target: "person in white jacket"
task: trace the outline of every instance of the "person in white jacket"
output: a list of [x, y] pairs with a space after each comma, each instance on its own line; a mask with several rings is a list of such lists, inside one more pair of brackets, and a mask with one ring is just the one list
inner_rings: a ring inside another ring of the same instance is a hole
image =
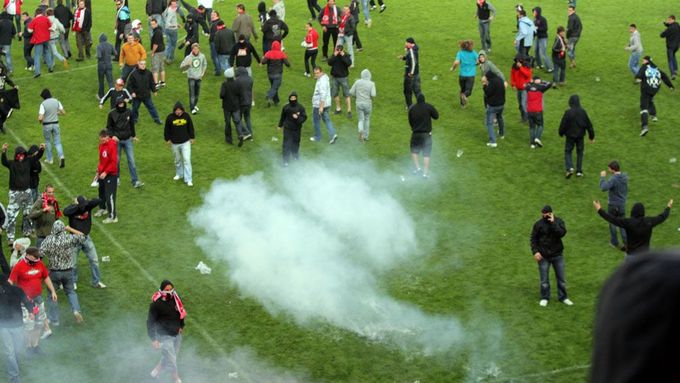
[[350, 90], [350, 95], [355, 97], [356, 109], [358, 116], [358, 127], [359, 141], [363, 142], [368, 141], [370, 129], [370, 119], [372, 112], [372, 99], [376, 97], [376, 90], [375, 83], [371, 79], [371, 74], [368, 69], [364, 69], [361, 73], [361, 79], [355, 81]]

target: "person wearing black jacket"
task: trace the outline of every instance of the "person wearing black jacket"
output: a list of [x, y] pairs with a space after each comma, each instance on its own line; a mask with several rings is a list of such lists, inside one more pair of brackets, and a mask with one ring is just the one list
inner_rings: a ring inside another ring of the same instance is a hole
[[278, 124], [278, 128], [283, 130], [283, 141], [282, 154], [284, 166], [288, 166], [291, 155], [295, 160], [299, 160], [299, 150], [302, 125], [306, 121], [307, 117], [305, 109], [297, 100], [297, 93], [293, 90], [288, 97], [289, 103], [283, 107], [280, 119]]
[[332, 37], [334, 46], [338, 45], [338, 38], [339, 30], [338, 26], [342, 15], [340, 10], [335, 4], [335, 0], [327, 0], [327, 4], [319, 13], [317, 18], [321, 25], [323, 30], [323, 38], [322, 50], [324, 61], [328, 59], [328, 50], [330, 37]]
[[164, 280], [161, 284], [159, 289], [152, 297], [152, 302], [149, 307], [147, 321], [147, 332], [153, 348], [161, 351], [161, 358], [159, 362], [151, 372], [152, 378], [157, 378], [164, 369], [168, 370], [172, 376], [175, 383], [181, 383], [177, 368], [177, 357], [181, 346], [183, 330], [185, 325], [184, 319], [187, 314], [180, 298], [176, 292], [172, 283], [168, 280]]
[[549, 74], [553, 70], [553, 66], [547, 53], [548, 31], [548, 20], [543, 16], [541, 7], [535, 7], [533, 10], [534, 18], [534, 24], [536, 28], [536, 36], [537, 42], [535, 59], [536, 57], [536, 63], [539, 68], [545, 68]]
[[158, 25], [163, 26], [162, 15], [163, 11], [167, 8], [167, 0], [147, 0], [145, 8], [146, 13], [149, 19], [149, 29], [151, 29], [150, 20], [153, 19], [157, 21]]
[[156, 96], [157, 90], [153, 78], [152, 73], [146, 69], [146, 60], [140, 60], [135, 68], [128, 77], [126, 86], [132, 97], [132, 114], [133, 122], [137, 124], [139, 106], [143, 103], [149, 112], [154, 122], [159, 125], [162, 124], [152, 99], [152, 94]]
[[331, 95], [334, 99], [336, 105], [335, 114], [341, 114], [342, 112], [341, 104], [339, 95], [341, 86], [347, 109], [347, 118], [352, 119], [351, 104], [348, 76], [349, 76], [349, 70], [352, 65], [352, 60], [345, 52], [342, 44], [338, 44], [335, 49], [333, 56], [326, 61], [331, 68]]
[[106, 285], [101, 282], [101, 273], [99, 267], [97, 251], [90, 235], [92, 223], [92, 210], [102, 202], [98, 197], [90, 200], [81, 195], [75, 199], [75, 203], [66, 207], [63, 212], [64, 216], [68, 217], [70, 227], [79, 231], [85, 235], [85, 242], [81, 243], [76, 246], [76, 254], [74, 258], [73, 277], [74, 284], [78, 282], [77, 260], [77, 256], [82, 250], [88, 260], [92, 276], [92, 286], [96, 288], [106, 288]]
[[575, 69], [576, 65], [576, 60], [575, 47], [578, 42], [582, 32], [583, 27], [580, 18], [576, 13], [575, 6], [571, 5], [568, 8], [568, 22], [566, 31], [567, 45], [567, 55], [570, 60], [570, 67]]
[[674, 201], [671, 199], [662, 213], [654, 217], [645, 217], [645, 208], [643, 204], [638, 202], [633, 205], [630, 218], [616, 217], [611, 215], [603, 210], [599, 201], [593, 201], [594, 208], [602, 218], [611, 223], [626, 230], [627, 240], [626, 249], [627, 255], [626, 259], [631, 261], [631, 257], [647, 252], [649, 250], [652, 233], [654, 227], [664, 222], [668, 217]]
[[135, 130], [135, 122], [133, 116], [133, 112], [127, 109], [125, 101], [123, 97], [119, 97], [116, 104], [116, 108], [111, 110], [108, 115], [107, 124], [106, 129], [110, 137], [116, 137], [118, 141], [118, 174], [120, 177], [120, 165], [121, 151], [125, 151], [133, 187], [138, 188], [145, 184], [138, 179], [134, 157], [133, 143], [138, 141]]
[[492, 71], [488, 71], [482, 80], [484, 95], [484, 103], [486, 107], [486, 125], [489, 137], [488, 146], [493, 148], [497, 147], [496, 137], [494, 127], [494, 120], [496, 120], [498, 125], [498, 134], [502, 140], [504, 137], [504, 124], [503, 113], [505, 101], [505, 90], [504, 81]]
[[666, 50], [670, 73], [673, 80], [676, 78], [678, 70], [678, 63], [675, 55], [680, 47], [680, 24], [677, 23], [674, 15], [670, 15], [664, 23], [666, 29], [661, 33], [660, 37], [666, 39]]
[[238, 146], [241, 147], [244, 141], [248, 139], [253, 140], [253, 134], [250, 115], [253, 102], [253, 80], [244, 67], [237, 67], [235, 71], [235, 82], [240, 106], [241, 132], [239, 132], [239, 141]]
[[221, 87], [220, 93], [220, 97], [222, 100], [222, 106], [224, 118], [224, 128], [225, 142], [229, 144], [233, 144], [231, 121], [233, 120], [235, 130], [239, 137], [243, 136], [242, 132], [240, 112], [240, 103], [238, 91], [238, 86], [234, 80], [234, 68], [225, 69], [225, 76], [226, 78]]
[[184, 25], [184, 28], [187, 33], [183, 44], [177, 46], [179, 50], [183, 49], [185, 50], [184, 55], [186, 58], [191, 52], [191, 46], [195, 43], [199, 43], [199, 33], [198, 26], [193, 15], [189, 14], [186, 18], [186, 21]]
[[220, 73], [224, 73], [230, 67], [229, 60], [231, 52], [236, 42], [235, 36], [233, 31], [225, 25], [223, 21], [219, 20], [216, 24], [215, 29], [214, 45], [218, 60]]
[[[32, 198], [30, 189], [31, 173], [35, 166], [35, 162], [27, 158], [27, 153], [24, 147], [20, 146], [16, 147], [13, 160], [7, 160], [7, 153], [8, 145], [6, 142], [2, 147], [1, 164], [9, 169], [9, 202], [7, 208], [7, 236], [10, 247], [12, 248], [15, 236], [16, 222], [19, 212], [22, 212], [24, 221], [28, 221], [31, 208], [32, 208]], [[27, 237], [31, 234], [30, 229], [32, 225], [24, 223], [24, 229], [23, 236]]]
[[7, 357], [6, 372], [10, 383], [19, 382], [19, 373], [18, 356], [25, 347], [24, 342], [23, 315], [22, 304], [29, 313], [33, 313], [33, 304], [27, 297], [21, 288], [11, 285], [8, 281], [9, 270], [7, 273], [0, 274], [0, 338]]
[[70, 59], [72, 55], [70, 44], [68, 38], [74, 17], [73, 13], [69, 7], [64, 6], [63, 0], [57, 0], [57, 5], [54, 9], [54, 16], [61, 22], [64, 27], [65, 32], [64, 33], [60, 40], [60, 44], [65, 57]]
[[184, 0], [181, 0], [181, 3], [188, 12], [190, 14], [186, 17], [192, 16], [193, 20], [199, 25], [200, 25], [202, 29], [205, 36], [209, 36], [209, 28], [206, 19], [206, 11], [204, 5], [198, 5], [198, 7], [194, 7], [189, 4]]
[[30, 41], [32, 37], [33, 33], [29, 29], [27, 25], [31, 23], [32, 19], [27, 12], [23, 11], [21, 16], [24, 27], [23, 31], [21, 34], [21, 36], [24, 41], [23, 52], [27, 65], [25, 69], [33, 71], [34, 66], [34, 60], [32, 55], [33, 45]]
[[566, 283], [564, 269], [563, 247], [562, 238], [567, 234], [566, 225], [562, 219], [554, 216], [551, 205], [545, 205], [541, 211], [543, 217], [534, 223], [530, 238], [530, 246], [533, 255], [538, 264], [540, 280], [540, 299], [539, 304], [543, 307], [547, 306], [550, 296], [549, 268], [552, 265], [556, 276], [558, 288], [558, 300], [569, 306], [574, 303], [568, 299], [566, 288]]
[[[90, 51], [92, 44], [91, 30], [92, 26], [92, 16], [91, 9], [87, 7], [85, 1], [81, 0], [78, 3], [78, 8], [74, 17], [73, 29], [75, 33], [78, 52], [78, 57], [75, 61], [83, 61], [83, 48], [84, 48], [86, 57], [89, 59], [91, 56]], [[82, 23], [78, 18], [82, 16]], [[82, 11], [83, 15], [81, 16], [80, 15]]]
[[164, 133], [164, 139], [167, 144], [171, 145], [174, 156], [175, 170], [175, 175], [172, 179], [176, 181], [182, 179], [189, 187], [193, 186], [192, 179], [191, 148], [195, 140], [194, 126], [191, 117], [185, 110], [181, 102], [177, 101], [173, 109], [173, 112], [168, 115], [165, 122]]
[[581, 107], [580, 100], [578, 95], [571, 95], [569, 101], [570, 108], [565, 112], [560, 123], [559, 132], [560, 137], [566, 136], [565, 143], [565, 158], [566, 178], [570, 178], [574, 173], [572, 158], [572, 153], [575, 146], [577, 153], [577, 158], [576, 177], [583, 177], [583, 172], [582, 168], [584, 148], [584, 137], [587, 130], [590, 142], [594, 142], [595, 135], [593, 127], [586, 111]]
[[405, 46], [405, 54], [398, 57], [405, 61], [405, 66], [403, 88], [407, 110], [412, 106], [412, 97], [414, 93], [417, 98], [421, 93], [419, 71], [419, 48], [412, 36], [406, 39]]
[[17, 32], [13, 22], [12, 17], [4, 10], [0, 15], [0, 49], [4, 52], [5, 58], [6, 66], [9, 72], [13, 72], [13, 69], [11, 57], [11, 44], [13, 39]]
[[220, 14], [216, 11], [210, 12], [210, 22], [209, 43], [210, 47], [211, 59], [215, 69], [214, 72], [215, 76], [221, 76], [226, 68], [222, 68], [220, 64], [219, 58], [216, 47], [215, 40], [216, 34], [218, 30], [218, 24], [221, 22], [223, 26], [224, 24], [223, 20], [220, 19]]
[[273, 42], [277, 41], [281, 42], [289, 34], [289, 28], [285, 22], [278, 17], [276, 11], [272, 9], [268, 12], [269, 18], [264, 23], [261, 28], [263, 34], [263, 38], [262, 42], [263, 46], [263, 55], [270, 50]]
[[651, 56], [645, 56], [642, 60], [642, 64], [636, 76], [640, 83], [640, 99], [641, 131], [640, 136], [643, 137], [649, 132], [648, 125], [649, 115], [654, 123], [658, 120], [656, 110], [653, 98], [658, 92], [661, 86], [661, 82], [665, 83], [669, 88], [673, 90], [674, 86], [666, 74], [657, 67], [651, 60]]
[[231, 67], [242, 67], [246, 69], [248, 75], [252, 77], [252, 71], [251, 69], [252, 61], [253, 56], [259, 64], [261, 60], [260, 57], [252, 44], [248, 41], [244, 35], [239, 35], [237, 43], [232, 48], [229, 59], [229, 63]]
[[[410, 107], [408, 113], [408, 119], [412, 132], [410, 143], [411, 156], [415, 166], [414, 175], [420, 175], [425, 179], [429, 178], [429, 168], [432, 145], [432, 119], [437, 120], [439, 116], [438, 112], [433, 105], [426, 103], [424, 94], [420, 93], [417, 98], [417, 103]], [[419, 159], [419, 155], [422, 151], [423, 157], [423, 169], [420, 168]]]
[[40, 174], [42, 170], [42, 166], [40, 161], [45, 151], [46, 146], [42, 145], [31, 145], [27, 153], [27, 158], [32, 161], [31, 170], [30, 181], [30, 185], [32, 200], [32, 205], [37, 200], [38, 196], [38, 191], [40, 180]]

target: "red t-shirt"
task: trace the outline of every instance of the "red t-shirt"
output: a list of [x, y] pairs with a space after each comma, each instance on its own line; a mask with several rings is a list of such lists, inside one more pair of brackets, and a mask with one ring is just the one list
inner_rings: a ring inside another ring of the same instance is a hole
[[307, 47], [308, 50], [318, 49], [318, 42], [319, 36], [317, 31], [313, 28], [307, 32], [307, 34], [305, 39], [305, 43], [313, 45], [311, 47]]
[[50, 41], [50, 31], [51, 23], [47, 17], [40, 15], [42, 16], [37, 16], [29, 23], [28, 28], [34, 31], [30, 42], [35, 45], [44, 43]]
[[99, 164], [97, 170], [98, 174], [105, 172], [109, 175], [118, 175], [118, 144], [114, 139], [110, 139], [105, 143], [99, 145]]
[[9, 280], [24, 291], [28, 298], [32, 299], [42, 294], [42, 281], [49, 276], [48, 271], [42, 261], [38, 261], [34, 266], [29, 265], [25, 259], [21, 259], [14, 267], [10, 273]]

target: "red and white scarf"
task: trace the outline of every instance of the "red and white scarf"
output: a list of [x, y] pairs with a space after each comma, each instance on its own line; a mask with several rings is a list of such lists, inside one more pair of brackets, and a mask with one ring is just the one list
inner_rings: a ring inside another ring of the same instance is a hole
[[324, 12], [321, 21], [321, 25], [327, 26], [328, 24], [337, 25], [338, 23], [337, 7], [333, 6], [333, 13], [331, 16], [330, 13], [331, 13], [330, 6], [327, 5], [324, 9]]
[[180, 319], [184, 319], [187, 315], [186, 311], [181, 300], [176, 291], [168, 292], [159, 290], [154, 293], [152, 297], [153, 302], [157, 301], [158, 299], [162, 299], [166, 302], [169, 298], [173, 298], [175, 302], [176, 308], [180, 315]]
[[347, 21], [351, 16], [352, 18], [351, 14], [344, 14], [341, 19], [339, 26], [339, 31], [341, 35], [344, 35], [344, 29]]
[[72, 29], [74, 32], [78, 32], [82, 30], [82, 28], [84, 21], [85, 12], [85, 8], [78, 8], [75, 13], [73, 25]]

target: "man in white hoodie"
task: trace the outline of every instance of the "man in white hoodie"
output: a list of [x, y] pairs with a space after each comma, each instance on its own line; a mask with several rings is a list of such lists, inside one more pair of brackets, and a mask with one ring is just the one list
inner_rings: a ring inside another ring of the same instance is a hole
[[371, 74], [368, 69], [364, 69], [361, 73], [361, 79], [355, 81], [350, 90], [350, 95], [356, 98], [356, 109], [358, 116], [358, 127], [359, 141], [363, 142], [368, 141], [370, 128], [370, 119], [372, 111], [372, 100], [376, 95], [376, 90], [375, 83], [371, 79]]

